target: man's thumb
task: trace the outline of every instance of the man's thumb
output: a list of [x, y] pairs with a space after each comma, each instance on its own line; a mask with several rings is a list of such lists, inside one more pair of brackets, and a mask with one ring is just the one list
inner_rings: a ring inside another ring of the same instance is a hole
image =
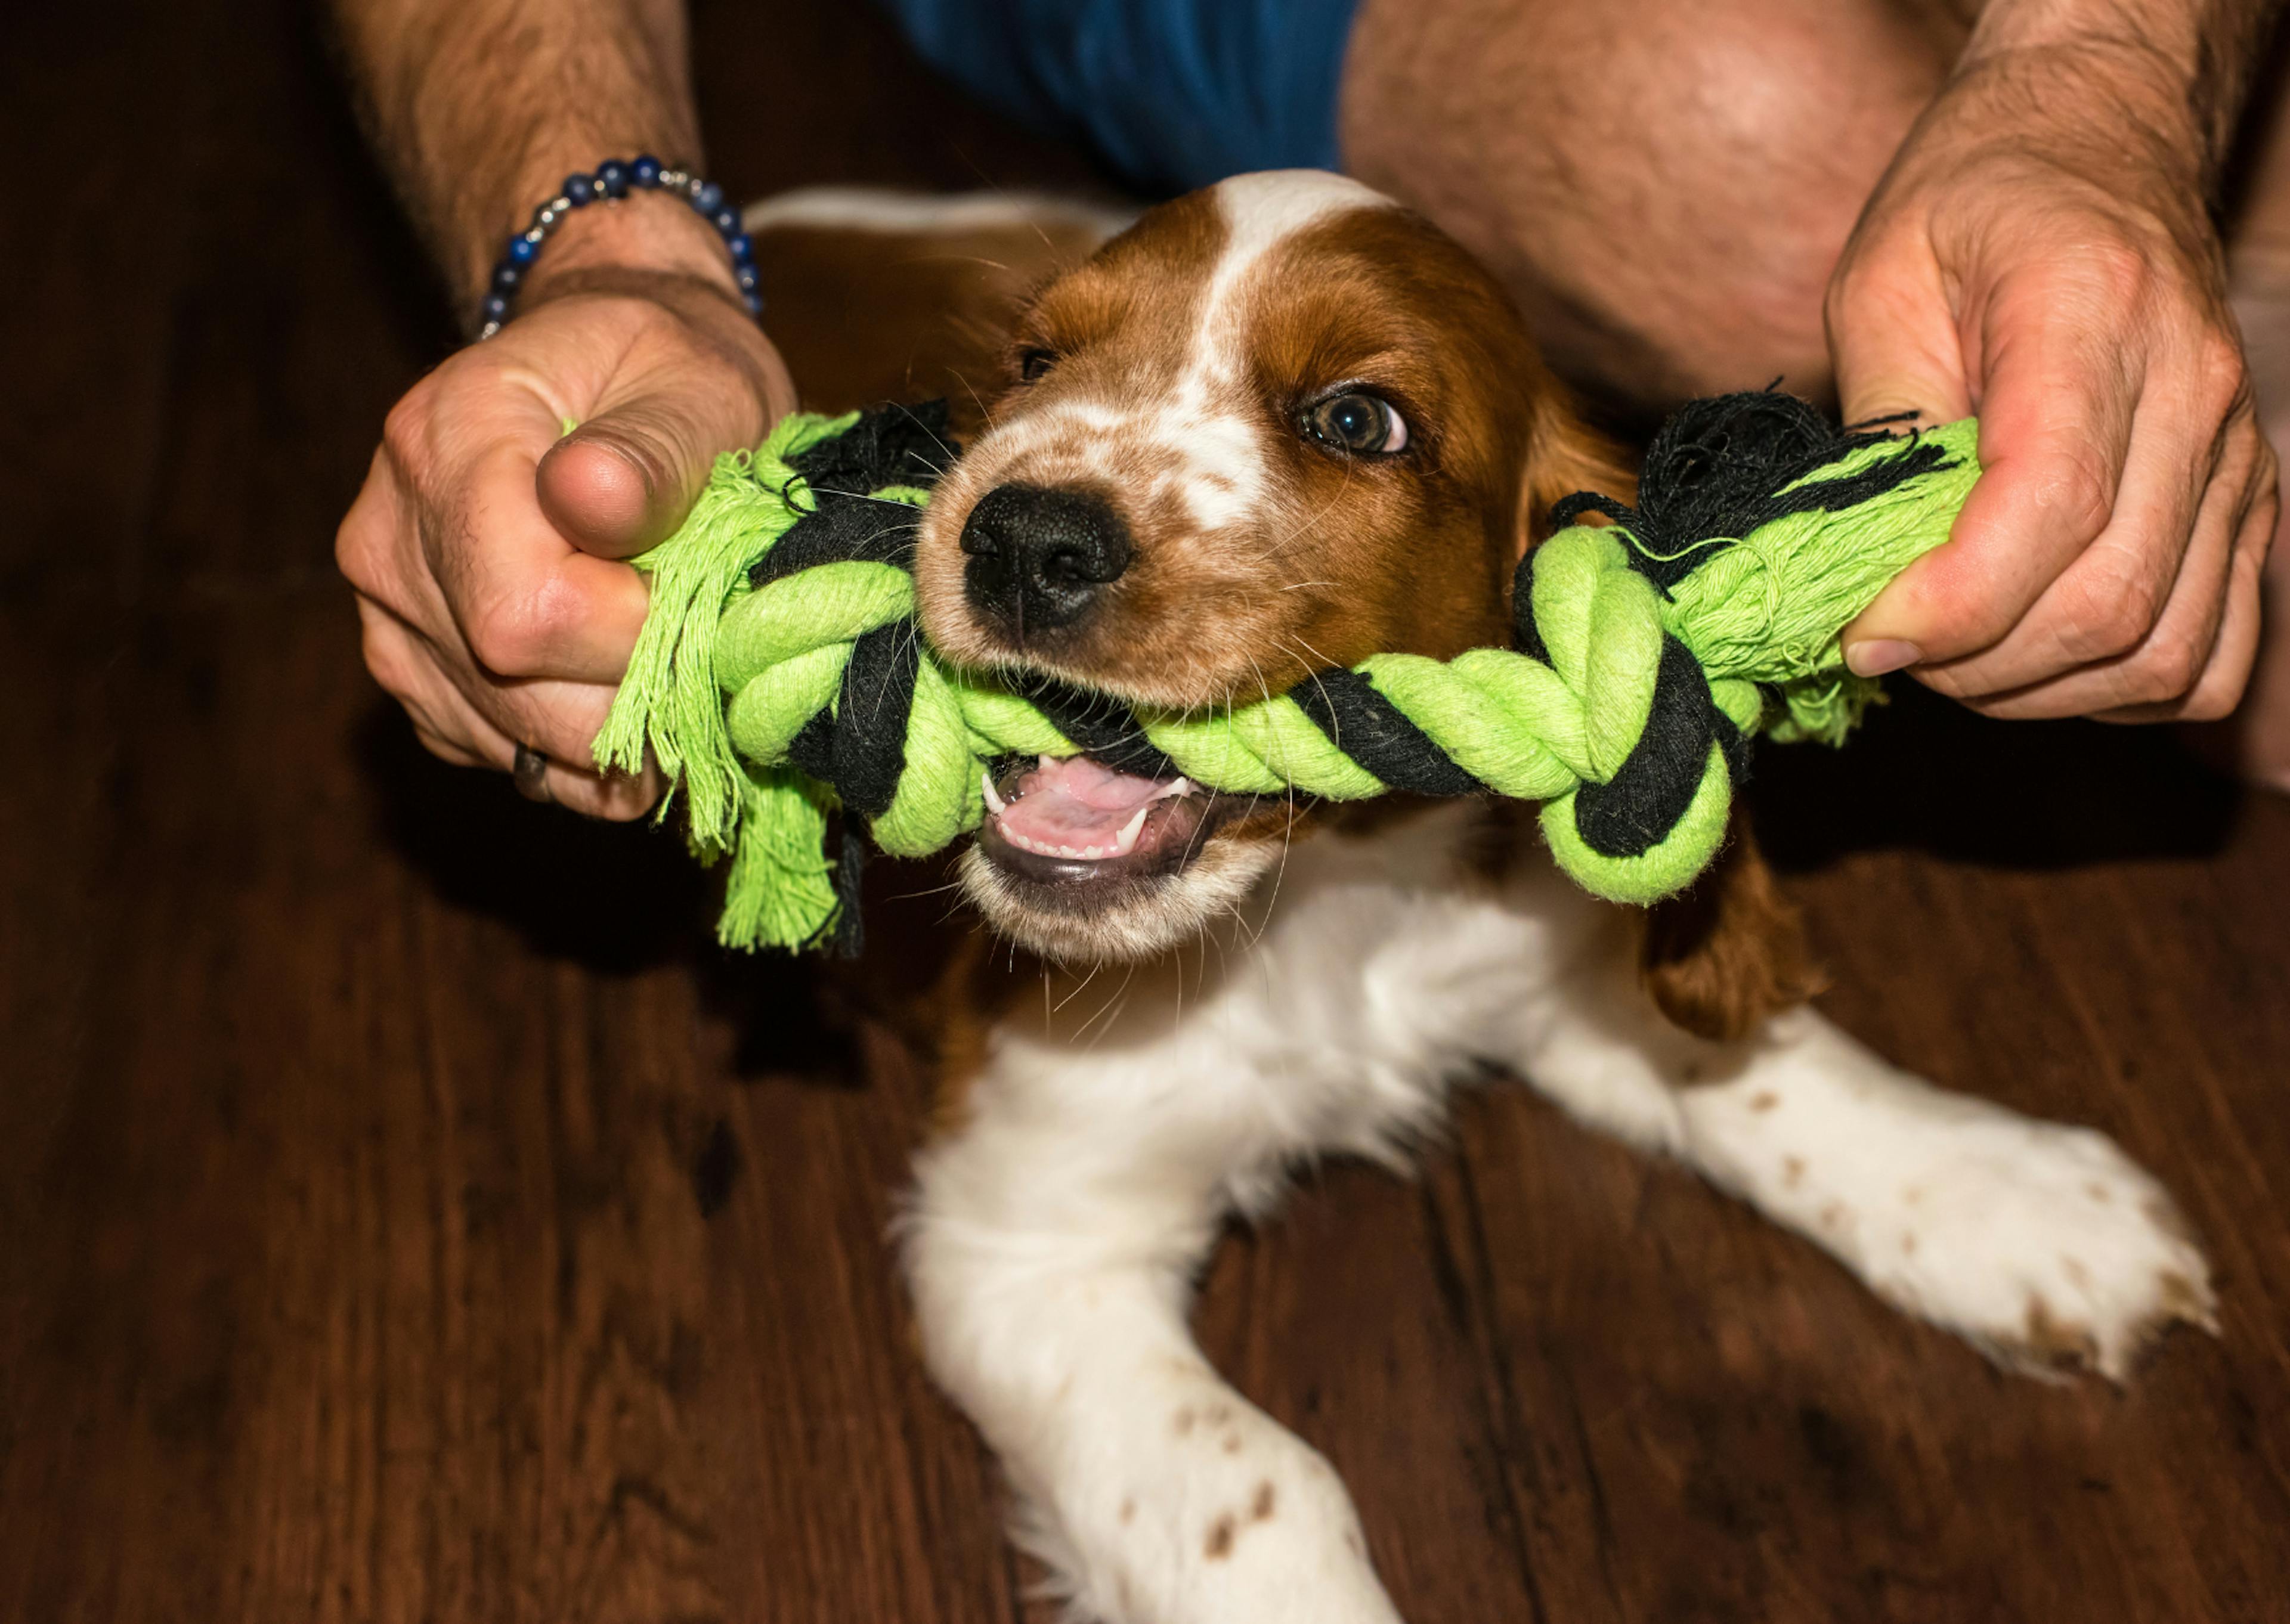
[[1945, 361], [1911, 350], [1851, 365], [1840, 353], [1837, 378], [1842, 422], [1848, 430], [1890, 425], [1903, 432], [1911, 428], [1932, 428], [1966, 417], [1970, 410], [1958, 362], [1951, 356]]
[[548, 521], [568, 540], [586, 553], [619, 559], [640, 552], [673, 534], [705, 483], [717, 453], [739, 443], [736, 429], [701, 423], [694, 414], [653, 397], [618, 404], [564, 436], [541, 459], [536, 473], [538, 500]]
[[[1843, 328], [1832, 319], [1831, 333], [1842, 421], [1848, 429], [1890, 426], [1904, 431], [1911, 428], [1933, 428], [1961, 419], [1972, 410], [1954, 332], [1940, 323], [1863, 321]], [[1928, 614], [1920, 609], [1913, 564], [1843, 631], [1842, 644], [1848, 667], [1866, 676], [1918, 663], [1925, 658]]]

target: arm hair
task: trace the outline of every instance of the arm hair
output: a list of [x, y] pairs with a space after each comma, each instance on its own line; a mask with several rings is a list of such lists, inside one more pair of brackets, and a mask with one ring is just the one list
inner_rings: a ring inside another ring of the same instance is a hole
[[367, 133], [467, 317], [482, 296], [499, 245], [571, 172], [590, 169], [604, 157], [650, 151], [667, 163], [699, 166], [702, 156], [689, 67], [684, 0], [332, 0], [338, 36]]
[[2161, 92], [2150, 117], [2164, 126], [2153, 131], [2190, 148], [2207, 191], [2214, 192], [2263, 51], [2280, 9], [2280, 0], [1990, 0], [1982, 7], [1958, 67], [1960, 73], [2018, 57], [2030, 61], [2057, 52], [2096, 52], [2116, 59], [2129, 74]]

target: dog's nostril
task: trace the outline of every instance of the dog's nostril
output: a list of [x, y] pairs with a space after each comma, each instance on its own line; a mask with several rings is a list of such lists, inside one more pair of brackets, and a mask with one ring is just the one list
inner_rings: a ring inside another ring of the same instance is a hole
[[978, 501], [965, 524], [959, 544], [968, 557], [965, 588], [974, 608], [1020, 633], [1069, 625], [1087, 611], [1104, 587], [1122, 577], [1132, 561], [1132, 547], [1125, 524], [1106, 499], [1085, 491], [1013, 484], [997, 487]]

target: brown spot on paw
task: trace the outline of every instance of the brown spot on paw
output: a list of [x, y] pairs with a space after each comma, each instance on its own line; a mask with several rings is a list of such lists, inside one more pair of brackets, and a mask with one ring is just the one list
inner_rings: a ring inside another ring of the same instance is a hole
[[1757, 1092], [1750, 1100], [1750, 1108], [1753, 1111], [1761, 1113], [1772, 1111], [1779, 1103], [1778, 1096], [1771, 1090]]
[[2089, 1271], [2076, 1259], [2064, 1256], [2062, 1260], [2062, 1273], [2070, 1283], [2079, 1287], [2087, 1286], [2089, 1283]]
[[1204, 1547], [1205, 1556], [1210, 1560], [1222, 1560], [1229, 1556], [1234, 1545], [1236, 1532], [1235, 1519], [1229, 1514], [1220, 1516], [1208, 1530]]
[[1237, 1431], [1227, 1434], [1222, 1441], [1222, 1450], [1228, 1454], [1237, 1454], [1242, 1449], [1242, 1440], [1240, 1435]]
[[1275, 1485], [1269, 1480], [1262, 1480], [1257, 1486], [1251, 1506], [1250, 1515], [1253, 1521], [1262, 1522], [1269, 1520], [1274, 1515], [1276, 1498]]
[[1118, 1512], [1119, 1521], [1125, 1525], [1132, 1523], [1135, 1516], [1137, 1507], [1133, 1498], [1127, 1498], [1123, 1501]]
[[1173, 1419], [1173, 1430], [1177, 1436], [1186, 1436], [1191, 1433], [1197, 1423], [1196, 1412], [1189, 1405], [1179, 1410]]
[[2096, 1336], [2086, 1326], [2057, 1318], [2047, 1301], [2039, 1294], [2031, 1294], [2027, 1309], [2023, 1338], [2014, 1350], [2032, 1368], [2067, 1372], [2092, 1367], [2098, 1363], [2099, 1350]]
[[1801, 1182], [1806, 1171], [1806, 1164], [1803, 1158], [1793, 1156], [1784, 1156], [1782, 1163], [1782, 1182], [1785, 1188], [1795, 1188]]
[[2207, 1286], [2174, 1270], [2164, 1270], [2158, 1276], [2158, 1287], [2166, 1321], [2184, 1321], [2200, 1326], [2214, 1336], [2220, 1333], [2214, 1299]]
[[2086, 1181], [2085, 1191], [2094, 1202], [2100, 1204], [2110, 1204], [2113, 1198], [2111, 1193], [2104, 1184], [2097, 1180]]
[[2190, 1226], [2171, 1201], [2163, 1196], [2150, 1196], [2142, 1203], [2142, 1212], [2158, 1229], [2174, 1239], [2190, 1246], [2196, 1243]]
[[1913, 1256], [1917, 1252], [1919, 1242], [1917, 1236], [1911, 1232], [1902, 1235], [1901, 1244], [1902, 1252], [1906, 1256]]

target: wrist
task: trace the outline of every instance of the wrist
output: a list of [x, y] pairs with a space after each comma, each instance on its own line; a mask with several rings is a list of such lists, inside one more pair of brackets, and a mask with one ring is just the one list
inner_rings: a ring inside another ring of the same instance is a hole
[[2086, 124], [2095, 139], [2113, 139], [2127, 125], [2143, 145], [2190, 166], [2206, 186], [2214, 179], [2233, 135], [2258, 40], [2255, 22], [2267, 8], [2241, 0], [2184, 0], [2133, 7], [2114, 0], [2019, 0], [1988, 6], [1956, 66], [1951, 83], [1979, 79], [2011, 87], [2022, 103], [2046, 118]]
[[1941, 137], [1932, 151], [1961, 156], [1977, 150], [2022, 164], [2052, 166], [2090, 175], [2120, 177], [2108, 183], [2143, 191], [2152, 183], [2182, 194], [2198, 210], [2216, 174], [2216, 155], [2180, 83], [2143, 48], [2107, 42], [2067, 42], [1995, 49], [1961, 59], [1927, 117], [1927, 130]]
[[593, 173], [573, 172], [533, 212], [529, 226], [509, 235], [480, 295], [474, 324], [479, 340], [493, 336], [518, 304], [609, 283], [675, 286], [711, 295], [754, 316], [763, 308], [749, 244], [737, 210], [725, 204], [721, 188], [685, 169], [643, 156], [603, 161]]
[[[681, 197], [653, 191], [593, 204], [566, 219], [552, 232], [524, 277], [520, 302], [547, 296], [553, 284], [572, 280], [595, 281], [598, 272], [636, 272], [677, 277], [721, 289], [737, 300], [740, 292], [733, 260], [720, 232]], [[500, 245], [495, 244], [477, 284], [481, 292]]]

